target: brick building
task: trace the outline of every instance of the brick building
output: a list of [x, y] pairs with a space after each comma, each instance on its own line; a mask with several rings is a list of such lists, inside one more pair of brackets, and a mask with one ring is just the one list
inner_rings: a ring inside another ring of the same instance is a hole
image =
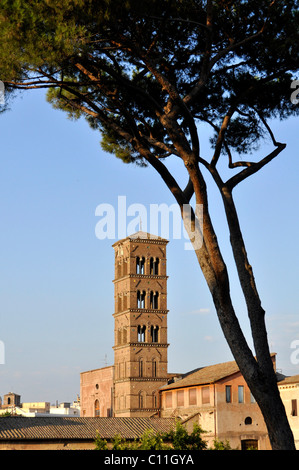
[[[195, 422], [205, 431], [204, 438], [212, 447], [214, 440], [228, 441], [233, 449], [261, 449], [266, 450], [271, 449], [266, 426], [261, 412], [235, 361], [223, 363], [203, 367], [185, 374], [181, 379], [161, 388], [161, 407], [160, 416], [166, 418], [175, 417], [180, 418], [190, 432]], [[276, 368], [276, 355], [272, 354], [273, 368]]]
[[121, 417], [140, 416], [144, 417], [156, 415], [159, 410], [159, 396], [158, 389], [169, 382], [169, 375], [167, 369], [167, 351], [168, 347], [167, 338], [167, 286], [166, 253], [167, 240], [140, 231], [135, 234], [116, 242], [113, 246], [115, 252], [114, 307], [114, 365], [109, 367], [94, 370], [81, 373], [80, 382], [81, 416], [110, 416]]

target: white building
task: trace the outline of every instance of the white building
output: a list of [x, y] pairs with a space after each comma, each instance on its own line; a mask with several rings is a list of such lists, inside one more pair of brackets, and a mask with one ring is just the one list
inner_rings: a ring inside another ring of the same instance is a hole
[[299, 412], [298, 408], [299, 398], [299, 375], [294, 375], [296, 376], [287, 377], [278, 383], [280, 394], [285, 407], [287, 416], [295, 439], [296, 448], [299, 449]]

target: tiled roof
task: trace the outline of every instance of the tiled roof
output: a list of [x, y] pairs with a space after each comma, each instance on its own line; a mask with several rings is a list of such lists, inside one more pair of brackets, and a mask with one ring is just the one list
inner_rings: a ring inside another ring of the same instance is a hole
[[4, 440], [37, 440], [57, 439], [64, 440], [94, 440], [98, 435], [103, 438], [108, 439], [112, 438], [119, 434], [126, 439], [140, 438], [146, 430], [151, 429], [155, 432], [167, 432], [174, 426], [175, 422], [173, 418], [146, 418], [124, 417], [107, 418], [65, 417], [0, 417], [0, 442]]
[[[215, 383], [220, 380], [239, 372], [239, 367], [235, 361], [228, 361], [230, 362], [221, 363], [217, 364], [196, 369], [195, 371], [191, 371], [183, 376], [181, 379], [177, 380], [170, 384], [161, 387], [160, 390], [164, 391], [165, 390], [175, 389], [185, 387]], [[271, 358], [275, 361], [276, 353], [271, 353]]]
[[299, 383], [299, 375], [295, 375], [295, 376], [286, 377], [278, 382], [278, 385], [283, 385]]
[[235, 361], [230, 361], [232, 362], [228, 362], [209, 366], [198, 369], [194, 372], [189, 373], [185, 375], [182, 379], [178, 380], [171, 384], [161, 387], [161, 390], [167, 390], [198, 385], [202, 385], [207, 384], [214, 383], [222, 379], [240, 371]]

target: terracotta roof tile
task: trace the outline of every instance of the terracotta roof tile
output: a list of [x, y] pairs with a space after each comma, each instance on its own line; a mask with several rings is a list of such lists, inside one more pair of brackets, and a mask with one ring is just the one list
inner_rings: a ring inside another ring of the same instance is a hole
[[[184, 375], [181, 379], [177, 380], [170, 384], [161, 387], [160, 390], [165, 391], [163, 390], [173, 389], [198, 385], [202, 385], [214, 383], [220, 380], [239, 372], [239, 367], [235, 361], [228, 361], [230, 362], [221, 363], [205, 367], [199, 368]], [[271, 356], [275, 361], [276, 353], [271, 353]]]
[[30, 440], [35, 439], [78, 439], [93, 440], [99, 435], [103, 438], [108, 439], [113, 438], [116, 434], [120, 434], [123, 438], [128, 439], [140, 438], [146, 430], [151, 429], [156, 432], [168, 432], [175, 424], [174, 418], [125, 418], [111, 418], [59, 417], [0, 417], [0, 440], [26, 439]]
[[229, 362], [223, 363], [209, 366], [198, 369], [194, 372], [189, 373], [184, 375], [182, 379], [178, 380], [171, 384], [161, 387], [161, 390], [165, 390], [184, 387], [214, 383], [226, 377], [239, 372], [239, 369], [235, 361], [231, 361]]
[[294, 375], [296, 376], [292, 376], [286, 377], [278, 382], [278, 385], [283, 385], [299, 383], [299, 375]]

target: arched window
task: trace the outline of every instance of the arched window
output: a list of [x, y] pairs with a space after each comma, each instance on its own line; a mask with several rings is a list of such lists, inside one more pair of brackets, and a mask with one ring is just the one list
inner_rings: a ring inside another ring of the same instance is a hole
[[141, 257], [136, 257], [136, 274], [142, 274], [143, 276], [144, 272], [145, 263], [145, 259], [144, 257], [140, 258]]
[[151, 291], [150, 294], [150, 308], [153, 309], [158, 309], [158, 304], [159, 294], [160, 293]]
[[122, 340], [123, 344], [126, 344], [127, 342], [127, 330], [125, 327], [123, 330], [123, 336]]
[[122, 273], [124, 277], [127, 273], [127, 260], [124, 260], [123, 265], [123, 273]]
[[138, 334], [138, 342], [145, 342], [145, 335], [146, 327], [143, 325], [138, 325], [138, 330], [137, 328]]
[[145, 299], [146, 293], [147, 292], [143, 291], [142, 292], [138, 290], [137, 293], [137, 308], [145, 308]]
[[127, 294], [124, 294], [123, 299], [123, 310], [126, 310], [127, 308]]
[[150, 258], [150, 274], [153, 275], [158, 275], [159, 273], [159, 258], [152, 258], [154, 257]]
[[117, 267], [117, 276], [119, 279], [122, 275], [122, 265], [119, 263]]
[[250, 417], [246, 417], [244, 422], [246, 426], [247, 425], [251, 425], [252, 423], [252, 418]]
[[143, 368], [143, 360], [144, 359], [140, 358], [139, 363], [139, 377], [143, 377], [143, 371], [144, 373]]
[[157, 377], [157, 360], [154, 358], [152, 361], [152, 377]]
[[151, 326], [151, 342], [160, 342], [158, 341], [158, 337], [159, 327], [158, 326]]
[[139, 400], [139, 408], [141, 408], [141, 409], [145, 407], [145, 392], [141, 391], [140, 391], [138, 396]]
[[122, 310], [122, 297], [120, 294], [118, 297], [118, 305], [117, 309], [118, 307], [118, 312], [121, 312]]
[[117, 344], [120, 345], [122, 344], [122, 338], [121, 329], [119, 328], [117, 332]]
[[100, 403], [98, 399], [95, 402], [95, 417], [99, 417], [100, 415]]

